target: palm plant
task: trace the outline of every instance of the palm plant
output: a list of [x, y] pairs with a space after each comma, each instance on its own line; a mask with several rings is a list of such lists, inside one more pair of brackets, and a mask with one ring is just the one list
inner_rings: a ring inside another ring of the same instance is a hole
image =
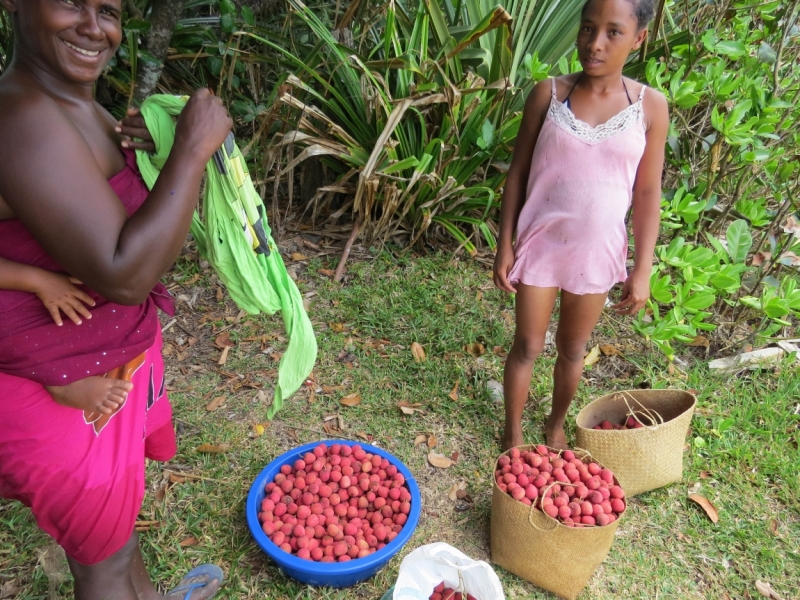
[[[452, 10], [434, 0], [422, 0], [414, 10], [400, 0], [389, 0], [381, 29], [373, 29], [373, 47], [364, 55], [338, 41], [325, 24], [299, 0], [288, 0], [296, 18], [310, 32], [305, 56], [266, 35], [248, 34], [282, 56], [293, 67], [268, 113], [283, 122], [269, 159], [275, 184], [291, 176], [294, 168], [309, 157], [318, 156], [339, 176], [334, 184], [321, 188], [308, 207], [318, 214], [337, 193], [350, 198], [342, 211], [351, 208], [370, 239], [384, 239], [399, 232], [408, 233], [412, 245], [435, 223], [445, 229], [472, 253], [481, 243], [494, 247], [492, 212], [497, 206], [512, 143], [520, 122], [516, 110], [521, 90], [508, 79], [516, 59], [518, 70], [528, 52], [511, 51], [510, 42], [516, 37], [535, 51], [535, 36], [527, 29], [514, 32], [511, 14], [498, 4], [479, 14], [480, 2]], [[529, 0], [511, 6], [518, 16], [540, 34], [545, 31], [535, 7], [546, 8], [553, 14], [555, 2]], [[485, 68], [470, 69], [474, 57], [483, 47], [493, 50]], [[557, 12], [567, 23], [581, 3], [570, 0]], [[569, 43], [545, 51], [547, 57], [561, 57]]]

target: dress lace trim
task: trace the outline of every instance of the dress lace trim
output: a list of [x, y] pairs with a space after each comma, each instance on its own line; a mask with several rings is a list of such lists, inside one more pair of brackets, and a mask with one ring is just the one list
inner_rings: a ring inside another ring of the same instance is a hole
[[574, 113], [563, 103], [556, 98], [555, 80], [553, 80], [553, 92], [547, 115], [556, 125], [586, 143], [592, 145], [598, 144], [625, 131], [631, 127], [643, 121], [643, 97], [646, 86], [643, 86], [637, 101], [624, 109], [604, 123], [594, 127], [575, 117]]

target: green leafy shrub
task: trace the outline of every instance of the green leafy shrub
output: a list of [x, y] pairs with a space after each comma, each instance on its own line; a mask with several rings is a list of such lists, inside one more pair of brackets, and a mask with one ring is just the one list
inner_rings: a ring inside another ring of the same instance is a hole
[[800, 154], [800, 67], [798, 63], [798, 3], [753, 3], [737, 1], [722, 3], [675, 3], [666, 13], [674, 31], [704, 32], [701, 37], [689, 36], [684, 43], [670, 46], [662, 41], [661, 58], [650, 60], [645, 71], [649, 84], [666, 95], [671, 104], [672, 124], [668, 140], [667, 172], [662, 210], [662, 244], [656, 249], [657, 262], [651, 280], [653, 299], [637, 318], [635, 327], [672, 359], [676, 342], [708, 345], [699, 332], [715, 330], [718, 342], [726, 345], [766, 338], [793, 324], [790, 317], [800, 315], [795, 270], [797, 259], [796, 219]]

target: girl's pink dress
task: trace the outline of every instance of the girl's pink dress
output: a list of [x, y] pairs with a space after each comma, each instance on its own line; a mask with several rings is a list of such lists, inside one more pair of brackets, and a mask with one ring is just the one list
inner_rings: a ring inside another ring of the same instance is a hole
[[602, 125], [593, 127], [577, 119], [568, 107], [557, 99], [554, 79], [552, 98], [533, 153], [524, 204], [518, 220], [515, 249], [515, 263], [508, 277], [510, 282], [539, 287], [556, 287], [575, 294], [607, 293], [613, 285], [626, 279], [627, 234], [625, 220], [632, 198], [633, 185], [646, 142], [642, 103], [645, 86], [636, 101]]

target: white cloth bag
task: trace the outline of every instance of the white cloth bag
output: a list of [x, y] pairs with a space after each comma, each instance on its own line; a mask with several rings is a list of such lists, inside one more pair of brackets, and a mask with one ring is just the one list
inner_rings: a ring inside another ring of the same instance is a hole
[[477, 600], [506, 600], [499, 578], [487, 562], [473, 560], [455, 548], [445, 543], [433, 543], [416, 549], [405, 557], [400, 566], [398, 579], [395, 585], [392, 600], [428, 600], [435, 586], [442, 582], [448, 587], [463, 592], [472, 594]]

